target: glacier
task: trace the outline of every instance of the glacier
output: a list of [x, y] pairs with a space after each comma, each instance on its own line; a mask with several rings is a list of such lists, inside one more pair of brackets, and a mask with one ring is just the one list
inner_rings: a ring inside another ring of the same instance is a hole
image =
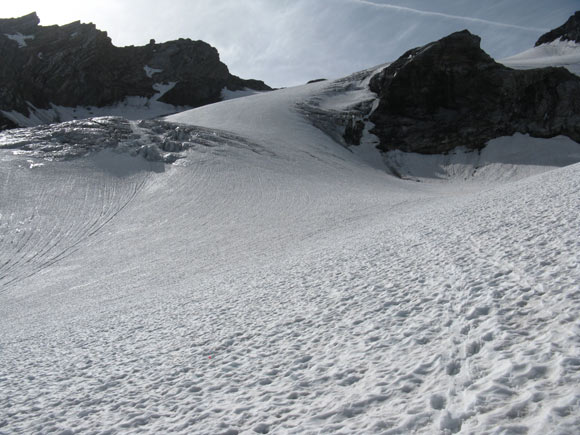
[[[462, 150], [443, 156], [425, 156], [393, 152], [381, 156], [368, 130], [357, 148], [338, 143], [332, 133], [316, 127], [328, 116], [372, 102], [373, 96], [364, 85], [375, 69], [342, 80], [320, 82], [226, 101], [147, 122], [105, 117], [0, 133], [0, 433], [377, 433], [574, 433], [580, 425], [580, 145], [565, 138], [533, 139], [522, 135], [498, 138], [479, 153]], [[530, 67], [535, 57], [529, 53], [510, 62]], [[537, 63], [546, 63], [545, 47], [537, 57]]]

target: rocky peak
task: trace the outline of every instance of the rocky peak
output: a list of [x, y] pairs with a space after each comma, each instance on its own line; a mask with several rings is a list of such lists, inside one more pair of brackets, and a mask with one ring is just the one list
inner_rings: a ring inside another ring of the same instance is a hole
[[481, 40], [479, 36], [471, 34], [468, 30], [465, 30], [453, 33], [446, 37], [421, 47], [414, 48], [405, 53], [387, 69], [383, 71], [382, 75], [386, 75], [390, 71], [398, 71], [405, 68], [412, 69], [419, 65], [424, 65], [429, 64], [434, 67], [444, 64], [446, 70], [454, 69], [463, 70], [466, 68], [477, 68], [482, 65], [495, 66], [496, 64], [491, 57], [480, 48], [480, 44]]
[[29, 14], [18, 18], [0, 19], [0, 33], [9, 34], [13, 34], [17, 33], [26, 34], [34, 33], [36, 30], [40, 21], [39, 17], [37, 15], [35, 11]]
[[562, 134], [580, 143], [580, 78], [563, 68], [546, 68], [526, 71], [514, 70], [497, 63], [479, 47], [480, 38], [462, 30], [438, 41], [411, 50], [370, 80], [370, 87], [379, 97], [378, 107], [369, 118], [376, 126], [370, 131], [379, 137], [381, 150], [398, 149], [411, 152], [430, 153], [448, 152], [459, 145], [478, 150], [495, 137], [511, 135], [517, 132], [539, 137], [551, 137]]
[[[458, 108], [465, 103], [464, 99], [469, 97], [472, 92], [470, 87], [475, 85], [475, 77], [482, 77], [482, 73], [501, 68], [495, 61], [480, 48], [480, 38], [466, 30], [449, 35], [438, 41], [408, 51], [396, 61], [373, 78], [370, 83], [371, 90], [384, 98], [388, 93], [389, 101], [389, 109], [394, 110], [401, 110], [407, 105], [412, 105], [411, 109], [419, 107], [428, 112], [436, 111], [439, 107]], [[416, 84], [419, 88], [412, 99], [408, 98], [408, 87]]]
[[0, 57], [4, 60], [0, 65], [0, 129], [15, 126], [18, 116], [6, 115], [15, 112], [29, 117], [31, 111], [39, 109], [51, 110], [52, 105], [68, 107], [108, 107], [122, 102], [129, 97], [141, 97], [165, 103], [172, 106], [195, 107], [220, 101], [222, 89], [237, 90], [247, 88], [258, 90], [270, 90], [268, 86], [258, 80], [244, 80], [231, 74], [225, 64], [221, 62], [217, 50], [204, 42], [185, 39], [160, 43], [153, 41], [144, 46], [115, 47], [106, 32], [97, 29], [93, 23], [85, 24], [78, 21], [66, 25], [38, 26], [38, 16], [34, 13], [20, 18], [0, 20]]
[[537, 46], [554, 41], [558, 39], [573, 41], [579, 43], [580, 43], [580, 11], [578, 11], [568, 19], [565, 24], [541, 36], [536, 43], [535, 46]]

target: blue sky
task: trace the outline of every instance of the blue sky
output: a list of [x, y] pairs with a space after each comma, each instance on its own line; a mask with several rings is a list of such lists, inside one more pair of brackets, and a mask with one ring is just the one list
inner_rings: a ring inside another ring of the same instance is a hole
[[94, 22], [101, 30], [106, 30], [116, 45], [143, 45], [153, 38], [160, 42], [182, 37], [203, 40], [218, 48], [222, 59], [234, 74], [247, 78], [261, 79], [273, 86], [289, 86], [319, 77], [334, 78], [395, 59], [406, 50], [466, 28], [482, 37], [482, 47], [497, 59], [512, 55], [531, 47], [542, 33], [561, 24], [576, 10], [580, 9], [580, 0], [286, 0], [174, 0], [167, 2], [148, 0], [103, 0], [99, 1], [57, 0], [23, 0], [2, 5], [0, 15], [4, 17], [17, 16], [36, 10], [43, 25], [67, 23], [79, 19], [84, 22]]

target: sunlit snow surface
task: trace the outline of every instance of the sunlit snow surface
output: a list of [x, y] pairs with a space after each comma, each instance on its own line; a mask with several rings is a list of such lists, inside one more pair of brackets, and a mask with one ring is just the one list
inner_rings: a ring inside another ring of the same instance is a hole
[[499, 61], [509, 67], [520, 69], [525, 69], [542, 67], [547, 66], [560, 66], [565, 67], [575, 74], [580, 76], [580, 44], [571, 41], [563, 40], [557, 40], [550, 43], [543, 44], [511, 57]]
[[[361, 148], [346, 148], [314, 126], [303, 106], [316, 100], [319, 110], [345, 110], [371, 97], [362, 85], [368, 74], [353, 77], [348, 96], [337, 95], [344, 82], [323, 82], [223, 102], [170, 117], [180, 128], [164, 121], [130, 122], [114, 117], [0, 134], [0, 433], [358, 433], [575, 433], [580, 424], [580, 183], [580, 146], [564, 138], [541, 140], [520, 136], [498, 139], [480, 154], [462, 152], [446, 156], [388, 155], [383, 162], [367, 132]], [[163, 163], [164, 152], [177, 154], [173, 164]], [[527, 146], [534, 152], [522, 158]]]

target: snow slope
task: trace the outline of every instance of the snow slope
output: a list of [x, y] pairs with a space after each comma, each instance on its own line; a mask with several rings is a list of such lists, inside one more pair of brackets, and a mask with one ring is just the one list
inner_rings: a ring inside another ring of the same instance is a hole
[[[6, 117], [20, 126], [29, 127], [60, 122], [72, 121], [104, 116], [118, 116], [130, 120], [153, 119], [189, 109], [191, 107], [176, 106], [158, 101], [161, 97], [175, 86], [177, 82], [155, 83], [152, 88], [157, 92], [150, 98], [135, 96], [128, 97], [115, 105], [102, 107], [88, 106], [69, 107], [53, 105], [48, 109], [39, 109], [29, 103], [29, 116], [16, 111], [0, 111]], [[222, 99], [226, 100], [238, 98], [254, 94], [258, 92], [250, 89], [246, 89], [238, 91], [231, 91], [224, 87], [222, 91]], [[161, 70], [144, 66], [145, 73], [150, 77]]]
[[[338, 98], [345, 82], [322, 82], [231, 100], [171, 116], [170, 121], [203, 127], [204, 134], [186, 146], [183, 157], [170, 166], [128, 155], [120, 147], [95, 150], [82, 158], [53, 153], [61, 144], [14, 148], [5, 132], [0, 137], [0, 433], [392, 433], [574, 433], [580, 425], [580, 165], [579, 146], [564, 139], [534, 140], [524, 137], [502, 138], [481, 155], [473, 153], [426, 164], [413, 155], [394, 159], [410, 180], [391, 176], [392, 156], [383, 161], [366, 136], [364, 150], [345, 148], [313, 125], [301, 107], [317, 99], [320, 110], [347, 109], [371, 97], [361, 85], [369, 74], [352, 77], [347, 97]], [[538, 158], [516, 159], [510, 152], [529, 143]], [[141, 142], [148, 138], [137, 124], [132, 124]], [[560, 146], [559, 158], [541, 161]]]
[[547, 66], [561, 66], [565, 67], [575, 74], [580, 76], [580, 44], [571, 41], [555, 40], [555, 41], [535, 47], [524, 52], [501, 60], [500, 62], [507, 66], [518, 69], [524, 69], [539, 68]]

